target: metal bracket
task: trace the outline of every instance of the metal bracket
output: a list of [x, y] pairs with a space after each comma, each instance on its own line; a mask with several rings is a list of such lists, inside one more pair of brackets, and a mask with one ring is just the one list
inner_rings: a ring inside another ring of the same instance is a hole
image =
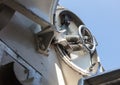
[[39, 32], [40, 33], [35, 34], [35, 38], [37, 51], [43, 54], [48, 55], [48, 47], [50, 46], [51, 42], [53, 39], [54, 35], [54, 31], [51, 29], [45, 29]]

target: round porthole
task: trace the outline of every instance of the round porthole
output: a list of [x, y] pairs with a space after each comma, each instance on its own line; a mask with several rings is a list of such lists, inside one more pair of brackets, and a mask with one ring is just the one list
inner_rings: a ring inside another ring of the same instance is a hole
[[[55, 37], [55, 49], [61, 65], [62, 71], [64, 75], [66, 82], [70, 85], [76, 85], [79, 79], [83, 77], [84, 76], [89, 76], [96, 73], [98, 70], [99, 65], [98, 62], [98, 57], [96, 49], [95, 51], [96, 46], [95, 44], [95, 40], [91, 33], [84, 24], [75, 14], [70, 11], [65, 9], [62, 9], [58, 8], [60, 9], [56, 11], [56, 23], [55, 23], [57, 31], [57, 35]], [[72, 84], [68, 82], [71, 81], [72, 81]], [[74, 78], [71, 78], [71, 74], [72, 76]]]
[[[98, 69], [97, 68], [96, 66], [98, 66], [97, 64], [98, 60], [97, 62], [97, 57], [98, 57], [96, 52], [94, 52], [96, 47], [94, 38], [93, 37], [89, 30], [83, 25], [77, 26], [72, 27], [74, 26], [72, 25], [76, 25], [75, 22], [71, 21], [70, 21], [69, 25], [70, 25], [72, 26], [67, 26], [67, 24], [65, 28], [66, 32], [60, 33], [61, 37], [59, 35], [58, 40], [59, 40], [57, 45], [56, 48], [60, 58], [60, 62], [62, 60], [66, 64], [75, 71], [82, 74], [82, 75], [86, 75], [96, 72], [94, 71]], [[94, 67], [95, 65], [95, 68]]]

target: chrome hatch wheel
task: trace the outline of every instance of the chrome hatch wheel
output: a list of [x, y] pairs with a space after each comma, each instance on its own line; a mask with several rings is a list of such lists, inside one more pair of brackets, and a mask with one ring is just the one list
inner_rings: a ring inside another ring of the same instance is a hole
[[85, 25], [80, 25], [78, 31], [79, 29], [78, 33], [82, 43], [92, 54], [95, 50], [96, 48], [96, 42], [94, 36], [93, 37], [91, 33]]

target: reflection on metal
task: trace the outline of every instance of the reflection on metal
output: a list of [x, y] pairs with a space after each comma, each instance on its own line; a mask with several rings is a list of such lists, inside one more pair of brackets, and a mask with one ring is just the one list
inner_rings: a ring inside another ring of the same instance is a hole
[[[77, 29], [80, 25], [85, 24], [77, 17], [79, 16], [77, 16], [72, 12], [68, 10], [61, 6], [57, 6], [56, 15], [55, 22], [56, 30], [59, 32], [64, 32], [61, 30], [67, 30], [76, 31], [75, 29], [77, 25]], [[73, 25], [74, 29], [75, 30], [69, 29], [64, 28], [66, 29], [63, 28], [65, 27], [72, 27]], [[71, 20], [72, 22], [76, 22], [72, 24], [70, 24]], [[74, 26], [75, 26], [75, 27], [74, 28]], [[67, 32], [68, 31], [66, 31], [66, 32]]]
[[3, 4], [0, 4], [0, 30], [6, 26], [12, 17], [15, 11], [9, 7]]
[[[61, 39], [62, 40], [57, 39], [56, 43], [57, 43], [62, 46], [63, 46], [63, 49], [69, 54], [74, 51], [78, 51], [82, 50], [83, 47], [81, 43], [80, 44], [80, 40], [78, 36], [79, 35], [66, 35], [65, 38]], [[59, 41], [58, 42], [58, 40], [59, 40]]]
[[18, 80], [15, 75], [14, 70], [13, 66], [14, 67], [13, 65], [15, 64], [12, 62], [5, 65], [1, 66], [0, 67], [0, 85], [22, 85]]

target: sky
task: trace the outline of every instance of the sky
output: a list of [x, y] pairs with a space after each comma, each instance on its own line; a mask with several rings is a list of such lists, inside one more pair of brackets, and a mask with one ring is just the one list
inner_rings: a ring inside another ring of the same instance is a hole
[[102, 64], [106, 71], [114, 70], [115, 69], [119, 69], [120, 67], [120, 0], [59, 0], [59, 4], [70, 10], [78, 16], [84, 23], [89, 29], [91, 32], [95, 37], [98, 43], [98, 44], [97, 48], [96, 48]]

